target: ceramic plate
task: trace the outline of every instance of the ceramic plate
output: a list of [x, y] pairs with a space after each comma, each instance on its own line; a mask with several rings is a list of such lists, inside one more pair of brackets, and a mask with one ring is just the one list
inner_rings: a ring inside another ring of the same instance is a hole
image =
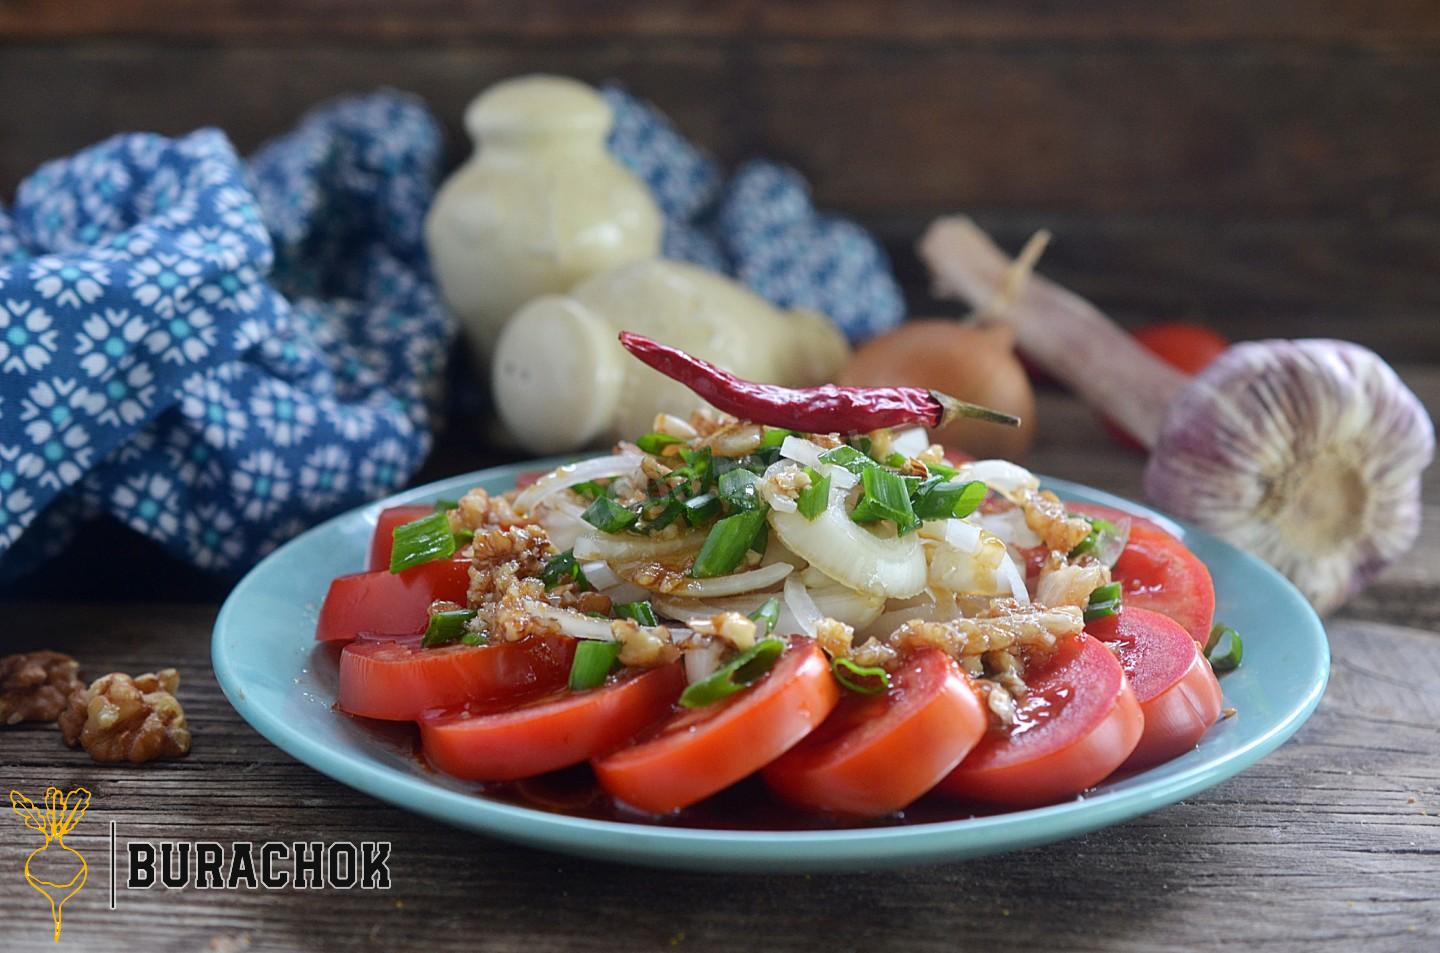
[[[624, 862], [713, 870], [808, 871], [873, 868], [963, 859], [1055, 841], [1124, 821], [1211, 787], [1264, 757], [1294, 733], [1316, 707], [1326, 684], [1330, 658], [1321, 621], [1294, 587], [1266, 564], [1201, 531], [1177, 527], [1215, 576], [1218, 617], [1236, 627], [1246, 638], [1244, 664], [1222, 678], [1225, 702], [1239, 711], [1213, 728], [1196, 749], [1163, 765], [1101, 786], [1073, 801], [1037, 809], [943, 822], [837, 830], [781, 832], [701, 829], [585, 819], [520, 806], [474, 793], [474, 787], [431, 772], [416, 759], [408, 734], [385, 731], [334, 711], [336, 667], [334, 650], [312, 641], [318, 607], [333, 576], [362, 569], [377, 514], [384, 506], [458, 496], [477, 484], [493, 492], [509, 489], [518, 473], [555, 466], [555, 460], [505, 466], [437, 482], [349, 512], [307, 532], [267, 557], [234, 589], [216, 620], [212, 648], [215, 672], [226, 695], [242, 717], [271, 742], [309, 766], [357, 790], [447, 823], [537, 847]], [[1099, 491], [1058, 480], [1044, 482], [1063, 497], [1109, 505], [1155, 517], [1149, 510]]]

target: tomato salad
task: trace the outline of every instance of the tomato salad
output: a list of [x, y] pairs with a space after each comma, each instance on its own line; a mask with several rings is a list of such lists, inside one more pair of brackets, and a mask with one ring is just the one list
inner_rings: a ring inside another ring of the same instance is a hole
[[320, 613], [317, 638], [341, 644], [338, 708], [357, 717], [416, 722], [423, 756], [437, 770], [477, 782], [515, 782], [583, 765], [626, 817], [672, 816], [746, 780], [762, 797], [836, 823], [898, 817], [919, 799], [955, 801], [959, 812], [1046, 804], [1073, 797], [1117, 772], [1147, 768], [1190, 750], [1222, 713], [1216, 672], [1239, 663], [1239, 635], [1213, 623], [1214, 590], [1204, 563], [1156, 523], [1115, 510], [1061, 502], [1024, 468], [1003, 460], [956, 461], [916, 426], [856, 431], [856, 419], [838, 413], [823, 434], [742, 419], [707, 409], [685, 419], [661, 414], [651, 431], [603, 456], [557, 469], [502, 495], [474, 489], [458, 500], [384, 511], [370, 551], [369, 571], [335, 579]]

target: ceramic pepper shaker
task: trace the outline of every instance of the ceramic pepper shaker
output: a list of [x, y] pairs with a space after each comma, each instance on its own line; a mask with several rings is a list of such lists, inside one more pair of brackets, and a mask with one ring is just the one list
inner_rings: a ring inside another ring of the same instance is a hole
[[465, 125], [476, 146], [473, 156], [442, 185], [426, 221], [426, 241], [437, 278], [447, 303], [463, 321], [481, 368], [487, 367], [495, 340], [507, 319], [529, 300], [542, 294], [564, 292], [588, 277], [621, 264], [658, 255], [663, 220], [647, 188], [611, 158], [605, 144], [613, 119], [611, 108], [589, 85], [558, 76], [534, 75], [502, 81], [475, 99], [466, 110]]
[[502, 420], [521, 444], [537, 453], [553, 453], [634, 436], [651, 429], [655, 414], [663, 412], [684, 416], [703, 403], [690, 389], [653, 371], [626, 353], [618, 342], [619, 330], [633, 331], [690, 352], [752, 380], [791, 386], [808, 386], [832, 380], [849, 357], [845, 337], [829, 319], [815, 311], [782, 312], [741, 285], [725, 277], [690, 264], [659, 259], [629, 264], [585, 281], [567, 295], [547, 295], [530, 302], [511, 319], [497, 343], [492, 380], [495, 402]]

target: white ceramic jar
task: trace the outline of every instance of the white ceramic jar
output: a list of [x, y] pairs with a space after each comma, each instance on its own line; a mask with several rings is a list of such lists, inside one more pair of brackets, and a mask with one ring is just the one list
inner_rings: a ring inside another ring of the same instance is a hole
[[849, 356], [844, 336], [829, 319], [813, 311], [782, 312], [731, 279], [689, 264], [656, 259], [623, 266], [583, 282], [568, 295], [548, 295], [530, 302], [507, 323], [495, 350], [492, 387], [499, 414], [518, 442], [536, 453], [555, 453], [636, 436], [650, 430], [657, 412], [687, 415], [704, 403], [688, 389], [644, 365], [624, 351], [617, 339], [621, 329], [637, 332], [709, 360], [748, 379], [791, 386], [807, 386], [832, 380]]
[[505, 321], [527, 301], [542, 294], [566, 291], [585, 278], [618, 265], [658, 255], [663, 220], [647, 188], [609, 156], [605, 141], [613, 121], [612, 109], [591, 87], [569, 78], [535, 75], [500, 82], [475, 99], [466, 111], [465, 125], [476, 146], [474, 155], [443, 184], [426, 220], [426, 240], [435, 273], [447, 303], [463, 321], [481, 368], [487, 368], [494, 341]]

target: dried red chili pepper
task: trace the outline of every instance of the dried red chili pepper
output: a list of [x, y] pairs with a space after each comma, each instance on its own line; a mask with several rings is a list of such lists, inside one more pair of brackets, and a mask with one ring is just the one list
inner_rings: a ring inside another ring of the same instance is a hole
[[916, 424], [937, 429], [960, 417], [980, 419], [1011, 426], [1019, 425], [1019, 418], [955, 399], [940, 392], [914, 387], [861, 388], [828, 384], [810, 388], [798, 389], [747, 381], [683, 351], [630, 332], [620, 332], [620, 343], [634, 356], [663, 375], [679, 381], [716, 408], [746, 421], [811, 433], [851, 433]]

